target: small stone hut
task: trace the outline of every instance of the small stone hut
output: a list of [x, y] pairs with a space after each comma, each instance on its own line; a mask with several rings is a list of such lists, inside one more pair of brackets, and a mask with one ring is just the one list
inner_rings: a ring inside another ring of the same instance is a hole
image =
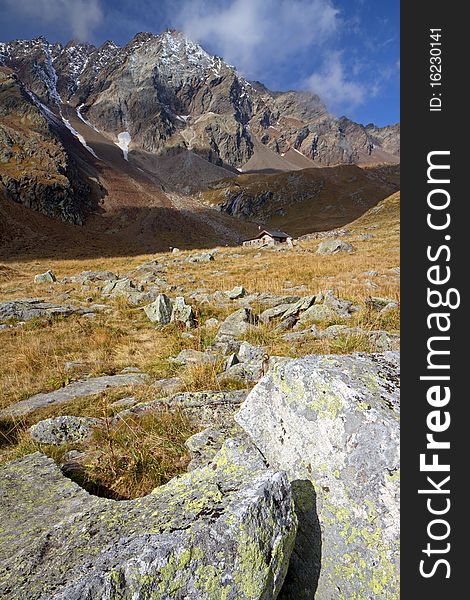
[[267, 245], [276, 245], [285, 243], [289, 245], [293, 245], [293, 238], [288, 233], [278, 230], [274, 230], [262, 229], [255, 238], [249, 240], [243, 241], [243, 246], [255, 246], [255, 247]]

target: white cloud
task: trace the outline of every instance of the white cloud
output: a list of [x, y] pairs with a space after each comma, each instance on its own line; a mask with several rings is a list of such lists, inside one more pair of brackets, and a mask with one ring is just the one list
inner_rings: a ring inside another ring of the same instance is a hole
[[36, 20], [41, 23], [46, 24], [57, 24], [61, 26], [63, 30], [70, 32], [72, 36], [81, 40], [89, 40], [92, 36], [93, 30], [103, 21], [103, 12], [100, 4], [100, 0], [6, 0], [6, 3], [10, 10], [19, 17], [25, 17]]
[[333, 36], [337, 30], [339, 22], [338, 13], [331, 0], [230, 0], [222, 4], [216, 0], [186, 0], [178, 14], [172, 17], [176, 27], [183, 30], [188, 36], [202, 44], [207, 44], [214, 48], [230, 63], [235, 65], [243, 73], [250, 77], [261, 77], [269, 65], [281, 65], [297, 54], [314, 46], [318, 47]]
[[[347, 112], [352, 110], [363, 103], [369, 91], [366, 84], [359, 84], [348, 78], [342, 60], [341, 52], [336, 51], [329, 54], [325, 60], [323, 66], [319, 71], [312, 74], [306, 81], [306, 85], [309, 90], [319, 95], [325, 102], [330, 110], [335, 112], [340, 111]], [[374, 89], [372, 93], [378, 93]]]

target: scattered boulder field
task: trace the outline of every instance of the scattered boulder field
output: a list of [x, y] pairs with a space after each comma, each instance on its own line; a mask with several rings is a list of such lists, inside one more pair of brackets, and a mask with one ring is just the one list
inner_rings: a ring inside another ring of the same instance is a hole
[[[132, 367], [116, 373], [94, 376], [82, 372], [59, 388], [18, 400], [0, 410], [0, 421], [10, 423], [32, 417], [46, 407], [58, 408], [60, 415], [39, 419], [28, 427], [27, 434], [37, 449], [56, 448], [55, 461], [40, 451], [22, 455], [0, 467], [0, 596], [13, 599], [57, 600], [91, 598], [164, 598], [204, 600], [322, 600], [362, 598], [398, 599], [399, 479], [399, 338], [397, 332], [362, 326], [356, 317], [362, 310], [384, 318], [399, 307], [395, 299], [370, 295], [363, 303], [341, 298], [332, 289], [311, 295], [296, 289], [290, 293], [253, 292], [241, 285], [213, 292], [202, 289], [184, 292], [167, 283], [161, 263], [152, 259], [123, 276], [109, 271], [89, 271], [59, 280], [50, 269], [34, 281], [45, 288], [45, 297], [0, 302], [0, 322], [4, 330], [26, 327], [29, 322], [108, 315], [116, 302], [125, 303], [151, 332], [175, 331], [190, 344], [167, 359], [175, 372], [165, 379]], [[130, 418], [139, 421], [165, 412], [183, 411], [196, 432], [184, 442], [189, 458], [185, 471], [141, 498], [118, 500], [89, 493], [80, 485], [96, 434], [116, 430]], [[272, 347], [354, 338], [364, 340], [373, 351], [338, 354], [310, 354], [300, 357], [278, 356], [263, 343], [266, 336], [274, 341]], [[74, 402], [111, 390], [121, 390], [127, 394], [111, 404], [111, 416], [89, 417], [66, 414]], [[73, 282], [102, 302], [54, 304], [46, 299], [48, 286], [56, 290]], [[186, 388], [182, 369], [211, 369], [217, 387], [193, 392]], [[173, 251], [170, 260], [200, 263], [218, 261], [214, 252], [185, 256]], [[147, 389], [145, 400], [138, 393]], [[206, 343], [196, 343], [203, 334]]]

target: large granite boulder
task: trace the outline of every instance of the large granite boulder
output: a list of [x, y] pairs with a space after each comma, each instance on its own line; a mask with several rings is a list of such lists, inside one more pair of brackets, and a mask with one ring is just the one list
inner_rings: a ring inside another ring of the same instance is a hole
[[[339, 356], [309, 356], [299, 359], [277, 359], [269, 372], [250, 393], [235, 419], [249, 435], [272, 468], [286, 470], [292, 483], [301, 534], [298, 539], [284, 589], [280, 597], [284, 600], [302, 600], [363, 599], [370, 598], [388, 600], [399, 597], [398, 571], [399, 507], [399, 434], [398, 353], [358, 354]], [[322, 548], [316, 547], [315, 511], [322, 531]], [[308, 540], [307, 530], [315, 539]], [[318, 577], [321, 550], [321, 569]]]
[[63, 475], [52, 460], [36, 453], [6, 464], [1, 470], [0, 596], [14, 600], [144, 599], [207, 600], [275, 600], [282, 586], [296, 534], [296, 521], [289, 484], [285, 474], [267, 469], [259, 452], [250, 443], [228, 440], [210, 465], [175, 478], [145, 497], [129, 501], [118, 501], [92, 496]]

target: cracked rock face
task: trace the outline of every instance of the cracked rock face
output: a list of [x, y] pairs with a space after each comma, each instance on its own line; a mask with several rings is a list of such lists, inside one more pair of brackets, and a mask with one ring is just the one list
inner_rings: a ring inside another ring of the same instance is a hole
[[[297, 360], [280, 359], [251, 392], [235, 419], [250, 436], [272, 468], [285, 470], [294, 486], [303, 481], [313, 484], [316, 496], [316, 509], [322, 533], [321, 568], [315, 600], [366, 598], [385, 599], [398, 598], [399, 480], [399, 430], [398, 353], [388, 352], [383, 354], [358, 354], [339, 356], [310, 356]], [[305, 561], [305, 549], [314, 544], [313, 538], [294, 550], [291, 569], [281, 599], [312, 599], [316, 584], [318, 561]], [[312, 502], [310, 498], [302, 492], [296, 502], [300, 523], [306, 515], [301, 506]]]
[[267, 600], [276, 598], [282, 585], [295, 538], [297, 521], [293, 509], [290, 488], [285, 474], [266, 469], [260, 453], [248, 443], [228, 440], [209, 466], [195, 470], [171, 481], [143, 498], [121, 502], [92, 496], [62, 475], [53, 461], [37, 452], [3, 466], [1, 477], [1, 507], [2, 529], [0, 535], [0, 595], [13, 599], [76, 600], [87, 598], [162, 598], [205, 600]]

